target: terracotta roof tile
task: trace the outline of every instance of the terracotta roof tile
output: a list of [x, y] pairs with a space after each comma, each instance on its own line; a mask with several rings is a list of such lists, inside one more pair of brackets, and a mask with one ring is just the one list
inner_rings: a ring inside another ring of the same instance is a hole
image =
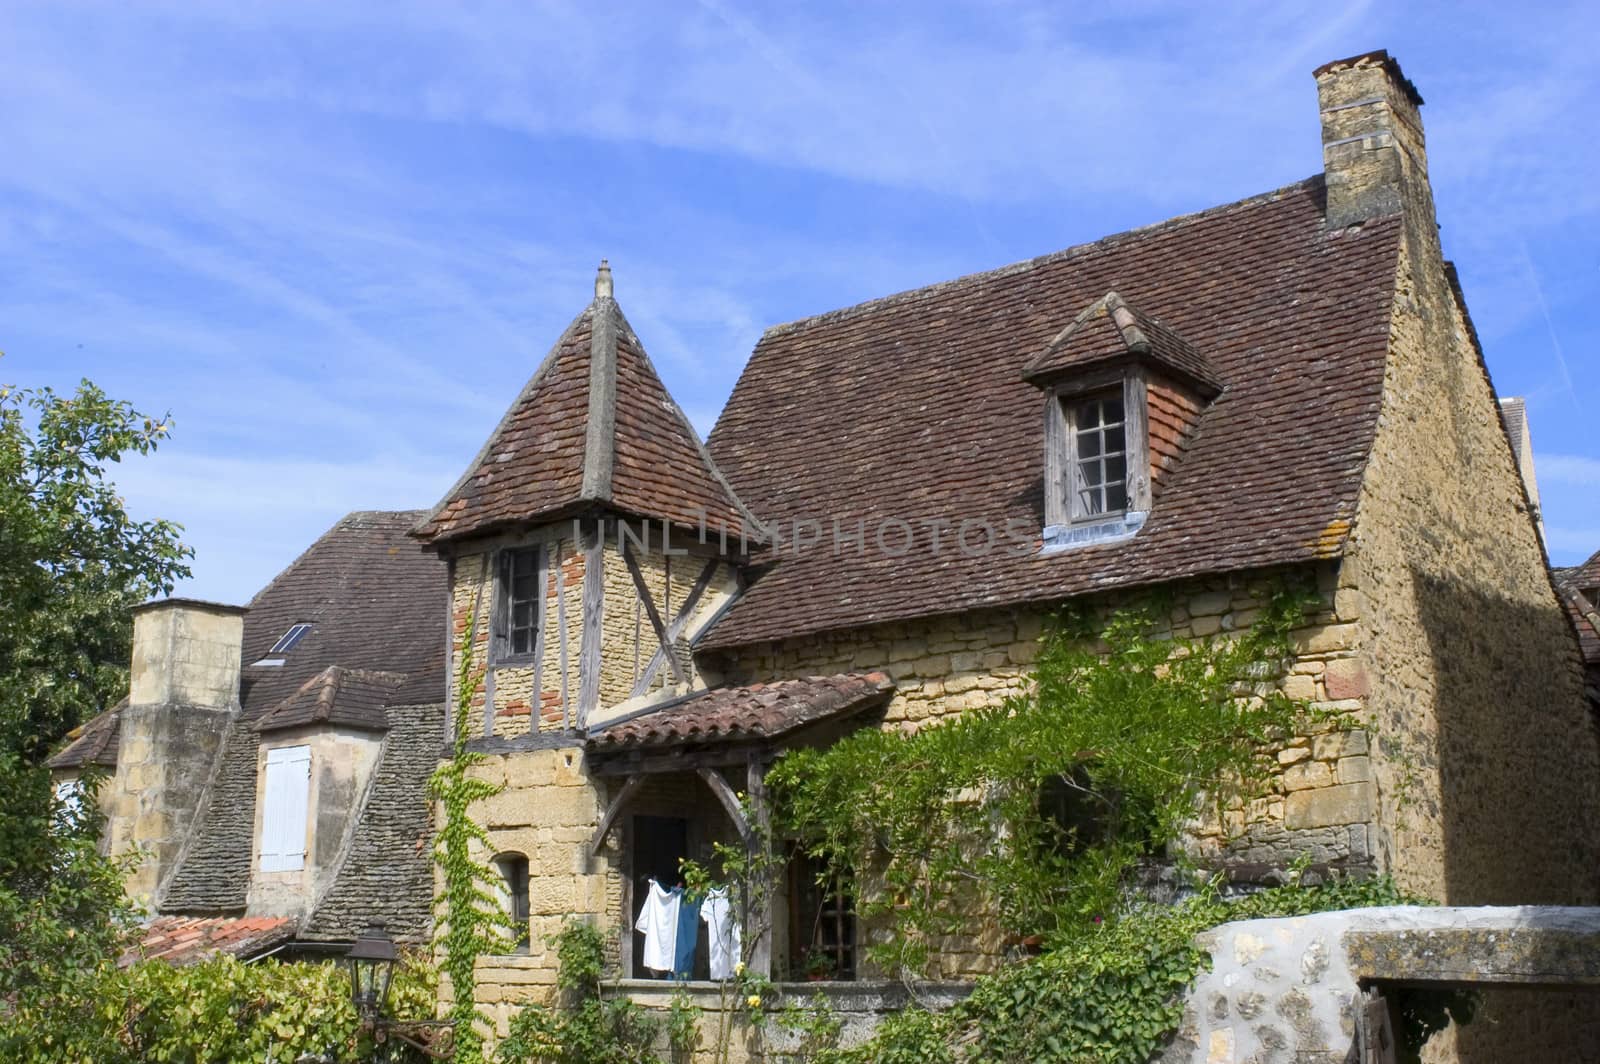
[[653, 712], [600, 727], [588, 740], [589, 749], [602, 753], [613, 753], [629, 749], [777, 738], [828, 719], [847, 716], [886, 702], [895, 685], [884, 672], [780, 680], [770, 683], [714, 689], [665, 706]]
[[245, 959], [259, 955], [291, 939], [295, 930], [293, 921], [287, 917], [238, 918], [222, 916], [169, 916], [157, 916], [145, 928], [139, 945], [123, 956], [120, 963], [126, 965], [142, 959], [159, 959], [180, 966], [199, 962], [221, 953]]
[[416, 528], [415, 536], [429, 543], [491, 532], [502, 527], [552, 521], [602, 504], [629, 514], [696, 528], [703, 520], [714, 526], [738, 528], [745, 513], [688, 420], [666, 390], [638, 338], [613, 299], [599, 297], [572, 322], [510, 408], [464, 476]]
[[78, 769], [88, 766], [115, 769], [119, 747], [120, 727], [120, 709], [126, 702], [125, 698], [114, 707], [94, 717], [69, 733], [70, 744], [48, 759], [47, 765], [53, 769]]
[[[799, 554], [783, 551], [700, 645], [715, 648], [990, 606], [1056, 601], [1085, 592], [1338, 556], [1347, 535], [1381, 400], [1400, 233], [1398, 216], [1328, 232], [1320, 177], [1274, 193], [1033, 260], [771, 329], [762, 337], [710, 439], [711, 450], [750, 509], [764, 521], [816, 518], [851, 530], [866, 521], [865, 543]], [[1204, 412], [1181, 460], [1164, 472], [1161, 495], [1142, 531], [1128, 540], [1040, 555], [1005, 540], [1006, 523], [1037, 532], [1043, 523], [1043, 428], [1039, 393], [1022, 379], [1021, 369], [1091, 302], [1112, 291], [1153, 314], [1203, 356], [1227, 388]], [[968, 556], [956, 548], [954, 531], [964, 519], [984, 522], [996, 534], [996, 549]], [[879, 548], [874, 531], [885, 518], [908, 522], [918, 535], [914, 549], [901, 554], [899, 534]], [[934, 552], [926, 522], [943, 522], [942, 550]]]

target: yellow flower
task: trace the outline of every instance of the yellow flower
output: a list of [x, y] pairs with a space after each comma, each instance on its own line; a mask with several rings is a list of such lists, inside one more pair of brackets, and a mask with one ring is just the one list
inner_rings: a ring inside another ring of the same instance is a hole
[[759, 995], [752, 994], [747, 999], [747, 1004], [753, 1008], [759, 1006], [761, 1003], [761, 999]]
[[734, 971], [736, 975], [742, 975], [745, 969], [745, 964], [741, 961], [735, 963]]

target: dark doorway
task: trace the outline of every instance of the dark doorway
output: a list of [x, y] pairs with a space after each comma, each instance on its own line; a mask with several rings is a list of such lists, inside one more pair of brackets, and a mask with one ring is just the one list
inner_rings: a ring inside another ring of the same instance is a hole
[[[680, 884], [680, 862], [689, 856], [688, 835], [688, 822], [686, 818], [638, 815], [632, 818], [632, 910], [629, 927], [631, 931], [649, 895], [649, 881], [653, 878], [664, 887], [669, 889]], [[653, 978], [656, 974], [643, 966], [643, 950], [637, 947], [636, 939], [632, 977], [637, 978]]]

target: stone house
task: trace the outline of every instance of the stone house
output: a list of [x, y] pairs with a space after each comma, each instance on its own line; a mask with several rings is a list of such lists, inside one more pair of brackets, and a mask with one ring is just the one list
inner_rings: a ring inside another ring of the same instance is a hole
[[222, 950], [245, 959], [264, 955], [303, 956], [342, 952], [370, 920], [382, 920], [400, 940], [421, 944], [431, 931], [431, 818], [422, 788], [441, 751], [444, 648], [436, 617], [444, 592], [444, 567], [406, 538], [419, 513], [355, 512], [343, 518], [243, 608], [175, 598], [136, 609], [130, 694], [123, 703], [86, 723], [49, 762], [59, 790], [74, 789], [91, 770], [99, 779], [95, 796], [107, 816], [103, 844], [113, 854], [140, 853], [128, 890], [151, 913], [138, 954], [184, 963]]
[[[374, 917], [410, 939], [425, 936], [431, 892], [422, 784], [456, 726], [454, 679], [466, 665], [469, 745], [502, 792], [474, 809], [525, 939], [513, 953], [479, 960], [478, 997], [502, 1035], [517, 1007], [550, 993], [557, 965], [545, 938], [576, 915], [604, 929], [622, 987], [653, 1001], [634, 924], [649, 883], [758, 829], [767, 767], [788, 748], [830, 742], [858, 727], [920, 728], [1024, 690], [1047, 616], [1066, 601], [1101, 607], [1161, 593], [1176, 635], [1211, 637], [1250, 624], [1268, 590], [1289, 579], [1318, 590], [1283, 689], [1345, 716], [1350, 727], [1287, 740], [1272, 794], [1197, 830], [1193, 852], [1239, 879], [1268, 878], [1294, 860], [1393, 874], [1404, 886], [1453, 904], [1594, 903], [1600, 894], [1600, 759], [1573, 621], [1553, 585], [1515, 447], [1434, 218], [1417, 90], [1382, 51], [1316, 70], [1325, 171], [1292, 186], [1008, 266], [768, 329], [704, 444], [657, 375], [615, 297], [609, 268], [458, 482], [429, 513], [350, 515], [243, 609], [174, 600], [139, 610], [129, 702], [90, 722], [53, 763], [63, 784], [99, 764], [112, 851], [146, 847], [130, 889], [153, 907], [152, 949], [332, 950]], [[781, 980], [818, 954], [839, 983], [870, 981], [848, 892], [824, 890], [797, 864], [744, 917], [749, 962]], [[979, 935], [938, 957], [941, 976], [961, 980], [993, 964], [993, 943]]]
[[[1247, 876], [1296, 859], [1391, 873], [1405, 886], [1449, 903], [1593, 903], [1600, 894], [1600, 753], [1585, 703], [1579, 646], [1545, 564], [1536, 518], [1454, 269], [1440, 250], [1416, 89], [1385, 52], [1329, 63], [1316, 71], [1325, 171], [1282, 189], [1009, 266], [775, 327], [764, 333], [705, 446], [667, 392], [615, 299], [609, 268], [462, 477], [413, 534], [447, 565], [454, 676], [466, 651], [483, 678], [469, 694], [471, 747], [487, 755], [480, 771], [506, 789], [478, 812], [529, 936], [518, 954], [480, 960], [479, 997], [502, 1031], [518, 1005], [549, 992], [556, 962], [543, 940], [574, 914], [606, 930], [623, 980], [646, 975], [633, 925], [650, 879], [671, 880], [679, 860], [748, 834], [773, 758], [861, 727], [918, 728], [1023, 689], [1047, 613], [1065, 601], [1114, 604], [1159, 590], [1173, 601], [1172, 631], [1204, 638], [1247, 624], [1277, 581], [1301, 579], [1321, 594], [1283, 688], [1346, 716], [1351, 727], [1287, 741], [1273, 794], [1200, 831], [1195, 852]], [[781, 980], [819, 950], [838, 979], [865, 978], [849, 897], [816, 889], [798, 868], [747, 926], [751, 962]], [[944, 977], [963, 978], [992, 963], [981, 938], [940, 958]]]

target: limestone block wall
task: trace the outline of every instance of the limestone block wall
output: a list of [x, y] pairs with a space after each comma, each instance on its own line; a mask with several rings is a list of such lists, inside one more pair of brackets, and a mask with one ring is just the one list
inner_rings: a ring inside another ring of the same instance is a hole
[[587, 858], [586, 847], [601, 815], [602, 797], [583, 772], [581, 748], [575, 746], [486, 756], [473, 774], [505, 788], [500, 794], [472, 807], [471, 813], [493, 840], [490, 850], [473, 855], [484, 862], [499, 854], [514, 853], [527, 857], [529, 865], [529, 944], [524, 954], [479, 957], [477, 968], [477, 998], [492, 1020], [497, 1037], [504, 1037], [511, 1018], [524, 1003], [545, 999], [554, 989], [557, 964], [555, 954], [546, 941], [571, 916], [591, 918], [612, 938], [622, 906], [621, 852], [613, 841], [595, 861]]
[[1546, 561], [1485, 369], [1441, 258], [1430, 207], [1409, 210], [1397, 285], [1383, 404], [1340, 585], [1361, 632], [1359, 660], [1366, 673], [1382, 679], [1368, 697], [1374, 729], [1370, 759], [1381, 802], [1377, 848], [1404, 885], [1450, 903], [1590, 903], [1600, 890], [1600, 749], [1583, 693], [1580, 653], [1547, 573]]
[[[1291, 737], [1276, 754], [1278, 765], [1266, 796], [1197, 823], [1187, 846], [1199, 858], [1216, 863], [1283, 868], [1302, 855], [1330, 865], [1383, 868], [1373, 849], [1378, 796], [1365, 720], [1373, 683], [1359, 653], [1358, 601], [1343, 590], [1337, 565], [1326, 562], [1307, 572], [1280, 571], [1202, 579], [1164, 590], [1171, 602], [1166, 628], [1178, 638], [1223, 637], [1254, 622], [1267, 596], [1287, 579], [1313, 581], [1321, 602], [1294, 636], [1296, 657], [1280, 683], [1287, 693], [1337, 715], [1313, 734]], [[884, 726], [915, 730], [967, 710], [995, 704], [1025, 691], [1046, 622], [1045, 611], [1019, 608], [978, 612], [801, 638], [718, 655], [715, 666], [738, 682], [881, 668], [895, 678], [896, 692], [884, 716]], [[937, 977], [962, 978], [992, 968], [996, 946], [987, 935], [950, 945]], [[1125, 596], [1103, 603], [1108, 609], [1137, 599]]]

